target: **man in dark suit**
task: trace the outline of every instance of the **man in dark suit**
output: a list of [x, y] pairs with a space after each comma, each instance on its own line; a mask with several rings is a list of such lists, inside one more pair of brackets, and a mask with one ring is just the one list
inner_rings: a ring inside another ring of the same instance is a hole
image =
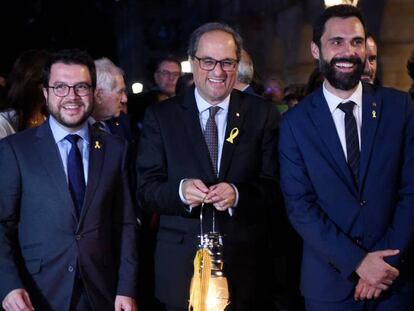
[[126, 139], [129, 143], [133, 139], [132, 135], [129, 117], [122, 111], [128, 100], [124, 77], [124, 72], [111, 61], [107, 58], [96, 59], [95, 62], [97, 79], [97, 83], [95, 95], [95, 105], [92, 114], [91, 123], [98, 122], [97, 126], [105, 131], [119, 136]]
[[266, 303], [270, 298], [266, 281], [266, 253], [268, 245], [268, 216], [271, 209], [276, 209], [276, 199], [278, 194], [277, 164], [278, 114], [273, 105], [257, 97], [233, 90], [242, 44], [240, 36], [228, 26], [217, 23], [209, 23], [192, 32], [188, 52], [194, 75], [195, 85], [183, 96], [177, 96], [147, 109], [137, 162], [138, 180], [138, 194], [143, 208], [161, 213], [155, 258], [156, 296], [167, 305], [167, 310], [187, 310], [188, 306], [190, 282], [193, 271], [193, 259], [199, 242], [200, 226], [199, 213], [202, 202], [207, 203], [204, 230], [211, 231], [213, 211], [216, 219], [216, 228], [224, 237], [224, 268], [229, 280], [231, 310], [272, 310]]
[[284, 115], [280, 135], [281, 184], [290, 221], [304, 240], [302, 265], [301, 288], [308, 310], [413, 310], [413, 269], [412, 254], [414, 207], [414, 121], [413, 106], [406, 93], [361, 83], [360, 78], [363, 71], [365, 59], [365, 24], [358, 9], [347, 4], [327, 8], [315, 24], [311, 49], [313, 57], [319, 61], [319, 68], [325, 78], [323, 85]]
[[96, 82], [95, 65], [87, 53], [77, 50], [65, 50], [55, 54], [45, 68], [44, 85], [43, 90], [50, 116], [47, 122], [40, 126], [3, 139], [0, 143], [0, 254], [0, 297], [4, 309], [12, 310], [69, 310], [137, 310], [134, 298], [137, 265], [136, 250], [136, 229], [137, 223], [129, 189], [126, 167], [127, 143], [123, 140], [88, 126], [87, 120], [93, 108], [93, 99]]

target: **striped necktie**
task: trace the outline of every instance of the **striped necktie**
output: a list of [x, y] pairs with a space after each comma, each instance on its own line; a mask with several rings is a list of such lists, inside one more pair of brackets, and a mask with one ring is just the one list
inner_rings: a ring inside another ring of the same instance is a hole
[[355, 118], [353, 114], [355, 103], [351, 101], [339, 104], [339, 108], [346, 114], [344, 118], [345, 122], [346, 148], [347, 152], [347, 161], [353, 175], [355, 181], [358, 186], [359, 179], [359, 171], [360, 157], [359, 142], [357, 126]]

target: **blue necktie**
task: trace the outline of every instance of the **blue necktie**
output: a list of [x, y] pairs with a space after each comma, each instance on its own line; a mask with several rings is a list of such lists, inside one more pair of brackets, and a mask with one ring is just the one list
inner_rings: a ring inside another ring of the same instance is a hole
[[359, 141], [357, 127], [355, 118], [353, 114], [355, 103], [351, 101], [343, 103], [338, 106], [345, 114], [345, 127], [346, 141], [347, 157], [347, 161], [353, 175], [355, 181], [358, 186], [359, 170], [360, 158]]
[[68, 173], [69, 189], [75, 206], [77, 211], [78, 216], [80, 216], [85, 194], [85, 181], [83, 167], [82, 157], [79, 149], [77, 143], [81, 136], [74, 134], [75, 135], [70, 134], [65, 137], [71, 144], [71, 148], [68, 155], [67, 168]]

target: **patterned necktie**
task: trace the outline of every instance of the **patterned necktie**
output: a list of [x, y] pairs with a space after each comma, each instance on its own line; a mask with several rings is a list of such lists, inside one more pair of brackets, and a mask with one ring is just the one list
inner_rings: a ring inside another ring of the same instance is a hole
[[355, 103], [351, 101], [345, 103], [341, 103], [338, 107], [345, 113], [344, 121], [345, 120], [346, 147], [347, 153], [347, 158], [348, 164], [352, 172], [355, 181], [358, 186], [359, 179], [358, 181], [359, 172], [360, 156], [358, 133], [357, 126], [355, 118], [353, 114]]
[[82, 157], [79, 149], [77, 145], [78, 140], [81, 139], [79, 135], [73, 134], [75, 135], [68, 135], [64, 138], [71, 143], [71, 147], [70, 151], [68, 155], [67, 168], [68, 173], [69, 189], [75, 206], [79, 217], [80, 216], [85, 194], [85, 181], [83, 167]]
[[218, 133], [217, 126], [215, 120], [215, 116], [217, 113], [221, 108], [217, 106], [213, 106], [209, 108], [209, 112], [210, 114], [206, 124], [205, 134], [204, 132], [206, 143], [207, 145], [209, 150], [211, 161], [213, 166], [214, 172], [217, 176], [218, 170], [217, 171], [218, 161]]

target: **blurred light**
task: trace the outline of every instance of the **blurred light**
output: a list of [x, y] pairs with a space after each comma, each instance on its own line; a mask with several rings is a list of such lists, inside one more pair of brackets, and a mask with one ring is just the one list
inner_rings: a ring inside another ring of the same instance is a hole
[[143, 90], [143, 84], [138, 82], [136, 82], [132, 84], [132, 92], [135, 94], [141, 93]]
[[181, 71], [184, 73], [190, 73], [192, 72], [190, 62], [188, 61], [182, 61], [181, 64]]
[[325, 0], [325, 6], [328, 7], [341, 4], [349, 4], [355, 6], [357, 6], [358, 2], [358, 0]]

